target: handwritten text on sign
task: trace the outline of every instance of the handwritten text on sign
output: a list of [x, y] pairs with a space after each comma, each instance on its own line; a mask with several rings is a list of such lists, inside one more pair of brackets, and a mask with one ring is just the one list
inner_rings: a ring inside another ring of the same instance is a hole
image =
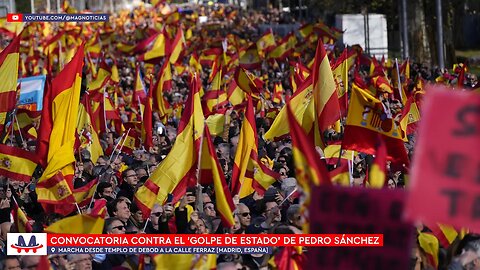
[[402, 221], [404, 202], [404, 192], [397, 190], [379, 190], [322, 186], [312, 191], [312, 200], [309, 212], [310, 222], [310, 233], [320, 234], [341, 233], [379, 233], [384, 235], [384, 246], [379, 248], [346, 248], [342, 247], [322, 248], [309, 248], [309, 265], [308, 269], [315, 269], [319, 266], [323, 269], [408, 269], [409, 257], [411, 253], [410, 242], [413, 237], [413, 226]]
[[437, 222], [448, 224], [460, 227], [468, 227], [473, 230], [480, 227], [480, 98], [480, 94], [454, 91], [431, 86], [427, 91], [427, 98], [424, 105], [424, 116], [419, 130], [420, 137], [417, 144], [411, 180], [410, 194], [407, 204], [407, 215], [413, 219], [417, 219], [429, 224]]

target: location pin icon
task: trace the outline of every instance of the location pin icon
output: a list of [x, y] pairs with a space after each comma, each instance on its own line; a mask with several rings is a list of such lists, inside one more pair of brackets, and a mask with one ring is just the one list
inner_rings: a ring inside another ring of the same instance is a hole
[[54, 253], [55, 252], [55, 248], [53, 247], [51, 247], [51, 252]]

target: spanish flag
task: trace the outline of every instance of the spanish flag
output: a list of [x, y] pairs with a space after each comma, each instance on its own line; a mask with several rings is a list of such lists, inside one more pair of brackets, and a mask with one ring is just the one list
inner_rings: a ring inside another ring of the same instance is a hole
[[317, 47], [313, 69], [312, 79], [313, 87], [313, 94], [315, 106], [315, 109], [317, 113], [316, 117], [319, 129], [321, 134], [337, 121], [340, 117], [340, 108], [338, 100], [338, 95], [336, 89], [336, 85], [327, 55], [321, 39], [318, 40]]
[[302, 250], [301, 246], [287, 246], [283, 247], [279, 247], [280, 251], [273, 256], [269, 261], [269, 263], [274, 269], [283, 270], [300, 270], [305, 269], [306, 265], [306, 257]]
[[258, 69], [261, 68], [262, 62], [258, 53], [257, 46], [255, 43], [252, 43], [245, 51], [240, 57], [239, 62], [239, 66], [242, 68], [250, 70], [254, 69]]
[[184, 38], [183, 31], [181, 26], [177, 27], [177, 32], [175, 37], [170, 45], [170, 49], [169, 53], [170, 55], [169, 60], [171, 64], [174, 64], [178, 62], [180, 58], [181, 54], [184, 49]]
[[215, 148], [207, 125], [205, 125], [201, 156], [200, 160], [201, 166], [201, 185], [209, 185], [214, 184], [215, 198], [216, 206], [225, 227], [232, 227], [235, 223], [233, 216], [233, 211], [236, 209], [232, 199], [230, 191], [228, 188], [223, 171], [218, 160]]
[[104, 59], [103, 58], [99, 65], [99, 69], [97, 73], [97, 77], [91, 81], [88, 82], [87, 87], [89, 92], [92, 96], [92, 99], [98, 101], [103, 98], [103, 90], [105, 86], [106, 86], [110, 79], [112, 74], [111, 70], [106, 63]]
[[387, 147], [387, 155], [394, 160], [403, 162], [408, 165], [409, 161], [404, 145], [401, 127], [392, 119], [387, 117], [387, 113], [384, 109], [381, 101], [376, 98], [367, 91], [360, 88], [354, 83], [352, 89], [344, 136], [342, 143], [342, 149], [354, 150], [374, 155], [377, 138], [377, 134], [381, 134], [384, 141]]
[[294, 164], [295, 162], [295, 168], [297, 179], [302, 188], [309, 194], [312, 186], [317, 186], [321, 184], [331, 184], [330, 176], [324, 164], [323, 164], [319, 154], [315, 149], [312, 139], [309, 139], [297, 121], [291, 109], [291, 105], [290, 102], [287, 106], [288, 123], [290, 127], [290, 133], [292, 141]]
[[153, 84], [154, 83], [150, 82], [150, 89], [145, 100], [144, 107], [145, 107], [143, 115], [142, 134], [142, 140], [147, 151], [152, 147], [153, 147], [153, 112], [152, 108], [153, 104]]
[[82, 98], [79, 108], [77, 126], [77, 133], [79, 137], [86, 133], [89, 137], [89, 142], [82, 146], [90, 152], [92, 162], [95, 164], [100, 156], [103, 156], [103, 150], [97, 133], [92, 124], [92, 114], [90, 106], [90, 99], [88, 94], [85, 94]]
[[420, 248], [424, 251], [430, 264], [436, 269], [438, 268], [439, 260], [439, 242], [438, 240], [433, 234], [424, 232], [419, 232], [418, 236], [418, 240]]
[[332, 183], [343, 186], [348, 187], [350, 186], [350, 168], [349, 164], [352, 161], [346, 160], [341, 160], [339, 166], [329, 172], [332, 182]]
[[33, 231], [32, 226], [29, 222], [29, 220], [25, 213], [23, 211], [18, 205], [15, 199], [13, 205], [12, 210], [12, 215], [14, 220], [14, 224], [13, 225], [16, 229], [17, 234], [18, 233], [30, 233]]
[[49, 115], [52, 123], [52, 127], [49, 138], [47, 162], [46, 168], [39, 180], [36, 189], [38, 197], [38, 201], [47, 204], [57, 204], [74, 203], [74, 198], [72, 194], [74, 170], [73, 162], [75, 162], [73, 150], [75, 142], [76, 123], [78, 115], [83, 61], [84, 57], [84, 48], [82, 44], [79, 48], [73, 59], [72, 59], [52, 82], [52, 86], [50, 106], [44, 109], [50, 109]]
[[375, 160], [370, 169], [369, 180], [370, 187], [379, 189], [385, 186], [386, 172], [387, 150], [384, 142], [379, 135], [377, 150], [376, 148]]
[[263, 81], [262, 81], [253, 74], [250, 72], [240, 67], [239, 67], [235, 73], [234, 77], [235, 81], [238, 86], [238, 87], [247, 93], [254, 94], [260, 94], [263, 87]]
[[249, 94], [247, 101], [247, 105], [245, 115], [241, 129], [233, 166], [231, 190], [234, 195], [239, 194], [240, 198], [246, 197], [256, 190], [261, 195], [272, 184], [279, 178], [278, 174], [272, 171], [261, 162], [258, 156], [258, 137], [256, 129], [254, 110], [251, 96]]
[[241, 89], [238, 86], [235, 80], [236, 79], [231, 79], [227, 90], [227, 94], [229, 102], [235, 107], [238, 107], [245, 103], [245, 99], [246, 93]]
[[155, 38], [155, 40], [151, 49], [147, 51], [143, 54], [139, 56], [139, 61], [153, 61], [163, 56], [166, 56], [168, 52], [168, 46], [169, 42], [168, 33], [167, 34], [165, 27], [162, 32]]
[[146, 91], [144, 83], [142, 74], [141, 74], [139, 65], [137, 65], [136, 68], [136, 73], [135, 86], [132, 99], [132, 104], [136, 104], [140, 109], [140, 104], [142, 104], [146, 98]]
[[340, 112], [342, 116], [346, 116], [348, 105], [348, 73], [352, 66], [353, 66], [356, 55], [355, 51], [346, 49], [345, 48], [340, 56], [332, 66], [332, 71], [334, 78], [338, 95], [339, 100]]
[[204, 116], [201, 107], [201, 103], [199, 93], [201, 83], [198, 73], [192, 80], [191, 92], [187, 99], [185, 109], [182, 115], [177, 132], [177, 137], [175, 143], [166, 158], [162, 161], [142, 187], [139, 188], [135, 195], [135, 199], [138, 206], [142, 209], [144, 217], [148, 218], [151, 210], [155, 203], [163, 204], [169, 193], [174, 194], [174, 201], [176, 201], [186, 192], [186, 187], [195, 182], [200, 141], [204, 128]]
[[85, 207], [89, 205], [92, 200], [93, 197], [96, 192], [96, 188], [98, 183], [98, 179], [94, 179], [84, 186], [73, 190], [73, 196], [75, 197], [75, 201], [77, 202], [80, 207]]
[[[309, 77], [300, 87], [294, 94], [291, 98], [290, 101], [294, 116], [300, 124], [305, 132], [305, 133], [309, 134], [311, 133], [315, 118], [315, 110], [312, 91], [313, 90], [311, 77]], [[285, 104], [278, 114], [268, 131], [264, 135], [264, 139], [269, 140], [276, 140], [281, 139], [289, 133], [289, 126], [285, 124], [287, 120], [287, 107]]]
[[262, 56], [264, 56], [276, 46], [275, 37], [272, 31], [272, 29], [268, 29], [264, 34], [256, 43], [258, 51]]
[[86, 214], [76, 215], [69, 217], [64, 218], [52, 224], [43, 230], [47, 233], [60, 234], [102, 234], [105, 221], [105, 219], [101, 217], [96, 217]]
[[2, 144], [0, 144], [0, 174], [14, 180], [20, 181], [28, 183], [30, 182], [37, 166], [38, 160], [34, 153], [18, 148]]
[[169, 105], [169, 103], [165, 100], [164, 95], [165, 92], [170, 92], [172, 84], [172, 79], [171, 66], [169, 62], [165, 61], [159, 73], [159, 81], [158, 79], [155, 86], [153, 89], [153, 110], [158, 112], [161, 119], [165, 122], [169, 114], [171, 114], [172, 110]]
[[155, 269], [160, 270], [174, 269], [181, 270], [190, 270], [195, 268], [193, 268], [195, 261], [195, 254], [159, 254], [157, 255], [153, 255], [153, 260], [155, 263]]
[[19, 65], [19, 52], [21, 36], [20, 32], [11, 42], [0, 54], [0, 82], [2, 82], [0, 86], [0, 133], [2, 133], [7, 115], [7, 113], [15, 109], [17, 97], [17, 84]]
[[239, 137], [239, 139], [236, 150], [232, 172], [231, 189], [233, 195], [238, 194], [242, 185], [246, 178], [247, 170], [253, 171], [253, 165], [250, 161], [251, 156], [251, 152], [256, 150], [257, 147], [256, 142], [257, 141], [255, 128], [256, 126], [253, 109], [252, 99], [250, 95], [248, 98], [246, 111]]
[[283, 91], [284, 93], [283, 87], [281, 82], [276, 82], [274, 85], [274, 93], [272, 96], [272, 100], [274, 103], [281, 104], [283, 101]]
[[295, 47], [297, 43], [296, 35], [292, 32], [291, 32], [281, 40], [279, 44], [268, 54], [268, 58], [272, 59], [281, 60], [286, 59]]

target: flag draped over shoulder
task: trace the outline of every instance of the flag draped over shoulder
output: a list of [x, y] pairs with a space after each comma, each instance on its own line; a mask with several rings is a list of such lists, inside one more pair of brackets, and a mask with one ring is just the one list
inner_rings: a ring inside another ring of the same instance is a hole
[[48, 109], [49, 111], [41, 117], [52, 117], [44, 121], [50, 120], [51, 131], [48, 137], [48, 145], [47, 164], [43, 173], [38, 182], [36, 190], [39, 202], [49, 204], [57, 204], [74, 203], [74, 199], [72, 195], [74, 168], [73, 164], [75, 160], [73, 149], [74, 149], [76, 127], [80, 97], [81, 79], [84, 55], [84, 49], [82, 44], [78, 49], [73, 59], [64, 68], [52, 82], [52, 86]]
[[167, 156], [155, 170], [145, 184], [139, 188], [135, 195], [135, 200], [143, 212], [144, 217], [148, 217], [151, 210], [156, 202], [162, 204], [170, 193], [174, 193], [174, 201], [178, 200], [184, 193], [188, 185], [195, 181], [200, 141], [204, 128], [204, 116], [201, 108], [201, 104], [199, 92], [201, 82], [199, 77], [196, 74], [192, 80], [191, 91], [186, 102], [186, 106], [180, 121], [175, 142], [171, 150]]
[[15, 109], [17, 96], [17, 84], [19, 65], [19, 60], [20, 58], [19, 53], [21, 34], [18, 34], [12, 41], [0, 54], [0, 101], [0, 133], [2, 133], [4, 128], [5, 121], [7, 117], [7, 113]]
[[376, 98], [366, 90], [363, 90], [354, 83], [352, 89], [352, 93], [347, 118], [344, 136], [342, 143], [342, 149], [354, 150], [370, 154], [374, 154], [378, 134], [381, 134], [382, 138], [385, 142], [387, 149], [387, 155], [394, 160], [408, 165], [409, 161], [403, 141], [402, 131], [399, 123], [395, 123], [394, 119], [388, 117], [389, 112], [384, 107], [381, 101]]
[[201, 174], [200, 178], [201, 180], [201, 184], [209, 185], [213, 182], [214, 186], [216, 207], [221, 217], [222, 221], [226, 227], [232, 227], [235, 223], [232, 213], [236, 209], [232, 199], [230, 191], [228, 188], [223, 171], [218, 160], [217, 156], [208, 127], [206, 124], [205, 128], [200, 161]]

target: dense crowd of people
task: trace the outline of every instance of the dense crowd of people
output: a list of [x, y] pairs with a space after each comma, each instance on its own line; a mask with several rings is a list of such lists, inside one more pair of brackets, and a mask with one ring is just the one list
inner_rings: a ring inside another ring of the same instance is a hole
[[[166, 118], [158, 112], [153, 112], [152, 146], [148, 150], [141, 144], [129, 154], [121, 148], [123, 135], [112, 125], [98, 136], [103, 154], [92, 161], [93, 155], [86, 149], [75, 149], [75, 173], [73, 183], [74, 190], [87, 186], [94, 181], [98, 181], [91, 203], [81, 206], [67, 216], [91, 212], [96, 202], [105, 201], [106, 209], [103, 234], [248, 234], [277, 233], [286, 234], [301, 233], [305, 224], [299, 183], [296, 179], [291, 140], [287, 137], [274, 141], [264, 140], [264, 135], [270, 128], [276, 116], [294, 92], [292, 73], [295, 67], [288, 60], [306, 64], [314, 59], [316, 44], [303, 39], [307, 46], [298, 53], [283, 61], [263, 61], [260, 69], [252, 71], [256, 77], [264, 81], [264, 91], [272, 96], [275, 85], [281, 85], [284, 90], [281, 102], [275, 102], [270, 98], [262, 97], [256, 111], [256, 126], [258, 133], [258, 156], [263, 163], [279, 175], [277, 181], [263, 192], [256, 191], [245, 197], [233, 196], [235, 207], [233, 214], [235, 224], [229, 228], [222, 221], [217, 208], [213, 185], [201, 185], [189, 186], [178, 201], [168, 200], [165, 204], [155, 203], [148, 216], [136, 203], [135, 193], [143, 185], [169, 153], [175, 143], [183, 106], [189, 95], [191, 76], [189, 72], [173, 72], [170, 91], [164, 93], [164, 98], [173, 110]], [[7, 256], [6, 251], [6, 234], [17, 231], [19, 227], [11, 217], [12, 210], [18, 205], [26, 214], [32, 232], [43, 232], [45, 228], [66, 216], [44, 209], [37, 201], [36, 186], [42, 170], [37, 170], [30, 182], [19, 181], [0, 174], [0, 238], [2, 246], [1, 269], [42, 269], [39, 265], [45, 265], [42, 256]], [[234, 34], [239, 39], [256, 42], [263, 34], [255, 26], [261, 23], [280, 23], [293, 20], [275, 11], [262, 13], [241, 11], [229, 6], [224, 8], [215, 5], [194, 7], [190, 13], [180, 13], [180, 21], [194, 21], [200, 16], [208, 16], [209, 22], [193, 28], [192, 36], [199, 36], [206, 27], [211, 40], [225, 39], [228, 34]], [[140, 64], [140, 69], [144, 76], [145, 89], [150, 89], [150, 78], [159, 73], [161, 65], [157, 64], [148, 72], [148, 64], [139, 61], [134, 54], [128, 55], [117, 50], [114, 45], [106, 45], [106, 64], [118, 66], [119, 81], [116, 87], [108, 88], [121, 121], [125, 124], [138, 115], [131, 97], [136, 88], [136, 63]], [[449, 246], [440, 248], [440, 265], [434, 266], [420, 245], [415, 245], [412, 254], [412, 269], [474, 269], [480, 259], [480, 236], [469, 235]], [[48, 260], [52, 269], [137, 269], [141, 263], [143, 269], [155, 269], [156, 260], [153, 256], [98, 254], [78, 255], [49, 255]], [[224, 173], [227, 185], [231, 184], [232, 172], [244, 114], [242, 110], [227, 103], [224, 112], [227, 118], [223, 132], [213, 138], [218, 160]], [[143, 7], [131, 12], [113, 16], [112, 29], [118, 33], [116, 43], [125, 42], [133, 45], [150, 29], [155, 29], [155, 19]], [[272, 254], [217, 255], [216, 260], [216, 269], [275, 269], [276, 255], [282, 247], [277, 247]], [[459, 72], [436, 69], [411, 62], [409, 79], [402, 77], [408, 91], [413, 91], [419, 80], [457, 85], [460, 78]], [[352, 159], [351, 186], [367, 186], [368, 171], [373, 161], [373, 156], [358, 152]], [[385, 183], [387, 188], [406, 188], [408, 170], [403, 165], [388, 162]], [[35, 152], [37, 147], [36, 138], [12, 133], [3, 140], [5, 144]], [[348, 84], [352, 84], [357, 76], [369, 83], [371, 74], [369, 66], [363, 66], [350, 69]], [[395, 116], [403, 110], [403, 104], [391, 93], [387, 93], [383, 101]], [[324, 135], [326, 141], [332, 144], [342, 140], [343, 130], [332, 127]], [[467, 72], [461, 86], [468, 90], [479, 88], [478, 79], [475, 75]], [[212, 67], [203, 65], [201, 75], [204, 90], [211, 89], [209, 77]], [[411, 159], [414, 152], [415, 132], [404, 145]], [[344, 45], [337, 42], [334, 50], [328, 55], [333, 59], [339, 58]], [[179, 66], [189, 66], [190, 49]], [[83, 76], [84, 80], [93, 79], [86, 64]], [[33, 74], [32, 67], [27, 65], [25, 77]], [[88, 90], [84, 81], [82, 96], [87, 94]], [[329, 171], [336, 169], [337, 165], [328, 163]], [[33, 123], [37, 131], [40, 121]], [[226, 74], [226, 79], [231, 78], [234, 74]], [[4, 41], [12, 39], [6, 35]], [[355, 65], [361, 65], [361, 61], [356, 61]], [[52, 72], [58, 72], [55, 65]], [[384, 60], [381, 65], [388, 66]]]

